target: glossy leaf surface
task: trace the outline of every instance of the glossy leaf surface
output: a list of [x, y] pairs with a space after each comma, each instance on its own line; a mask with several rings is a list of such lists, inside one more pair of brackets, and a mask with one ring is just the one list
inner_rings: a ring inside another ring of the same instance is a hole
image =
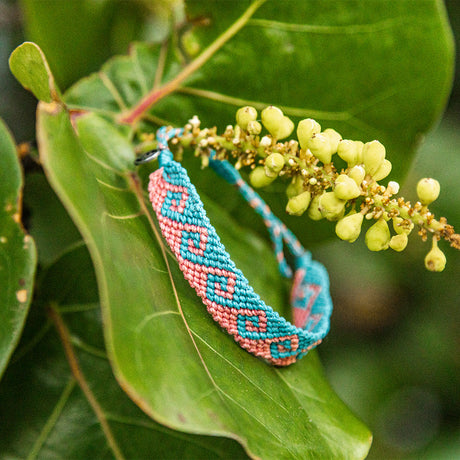
[[[271, 104], [279, 105], [294, 121], [312, 116], [324, 126], [336, 129], [346, 138], [367, 141], [378, 138], [387, 148], [387, 155], [393, 164], [392, 179], [399, 180], [405, 175], [422, 136], [439, 117], [449, 93], [453, 69], [453, 43], [442, 3], [436, 0], [419, 2], [377, 2], [333, 0], [232, 2], [191, 0], [186, 3], [190, 27], [178, 32], [178, 39], [163, 45], [136, 44], [130, 55], [109, 61], [98, 73], [76, 84], [66, 95], [66, 100], [72, 107], [100, 112], [116, 121], [136, 122], [143, 113], [150, 126], [142, 124], [142, 129], [152, 129], [151, 125], [168, 124], [183, 126], [192, 115], [198, 115], [204, 127], [217, 125], [220, 129], [233, 122], [236, 108], [250, 103], [259, 109]], [[268, 188], [265, 196], [274, 210], [305, 242], [310, 243], [333, 233], [330, 225], [285, 215], [284, 186]], [[214, 182], [198, 176], [195, 181], [216, 201], [231, 211], [240, 222], [246, 222], [262, 231], [241, 201], [216, 192]]]
[[[232, 122], [236, 107], [250, 103], [260, 107], [277, 103], [295, 120], [313, 115], [326, 127], [336, 128], [346, 137], [368, 140], [377, 137], [387, 145], [388, 155], [395, 165], [394, 178], [404, 175], [421, 133], [425, 132], [440, 113], [450, 84], [452, 53], [449, 33], [440, 2], [393, 2], [391, 6], [359, 1], [299, 2], [217, 2], [189, 1], [187, 5], [190, 22], [171, 42], [161, 45], [136, 44], [130, 55], [109, 61], [99, 72], [80, 82], [64, 96], [70, 108], [88, 113], [73, 118], [78, 134], [76, 138], [65, 109], [58, 103], [39, 105], [39, 138], [41, 157], [51, 183], [77, 225], [89, 247], [96, 271], [102, 304], [107, 348], [117, 379], [136, 402], [150, 415], [170, 427], [192, 432], [222, 435], [238, 439], [252, 456], [267, 458], [362, 458], [368, 450], [369, 434], [330, 391], [314, 353], [291, 368], [279, 370], [265, 365], [238, 348], [207, 316], [203, 307], [183, 279], [175, 261], [164, 251], [155, 221], [146, 207], [145, 186], [133, 170], [133, 147], [130, 142], [140, 131], [153, 131], [158, 124], [182, 125], [196, 113], [205, 125], [223, 126]], [[236, 262], [268, 303], [280, 308], [286, 297], [286, 287], [279, 277], [270, 251], [260, 239], [240, 224], [262, 230], [262, 226], [229, 187], [218, 186], [211, 172], [202, 172], [192, 159], [184, 160], [194, 183], [198, 185], [212, 221]], [[326, 234], [320, 226], [313, 232], [304, 219], [285, 217], [282, 189], [266, 193], [274, 209], [304, 241], [318, 241]]]
[[[132, 166], [134, 156], [128, 142], [106, 121], [92, 114], [77, 118], [78, 139], [63, 107], [41, 103], [39, 109], [39, 143], [42, 161], [49, 180], [83, 235], [95, 264], [103, 310], [107, 350], [115, 373], [121, 385], [145, 412], [169, 427], [186, 431], [238, 438], [252, 456], [267, 458], [314, 458], [320, 455], [339, 458], [345, 450], [352, 457], [364, 457], [369, 445], [369, 434], [333, 393], [323, 375], [315, 353], [288, 369], [276, 369], [256, 359], [241, 349], [214, 324], [178, 269], [177, 263], [163, 248], [155, 222], [144, 205], [145, 195]], [[279, 276], [270, 249], [251, 232], [246, 232], [206, 199], [211, 218], [223, 240], [232, 250], [233, 258], [271, 305], [283, 305], [285, 286]], [[264, 260], [264, 266], [254, 264], [254, 260]]]
[[23, 183], [22, 173], [13, 138], [4, 123], [0, 119], [0, 319], [0, 376], [2, 375], [12, 353], [19, 340], [28, 311], [31, 299], [36, 265], [36, 254], [34, 242], [31, 237], [25, 234], [21, 224], [22, 189]]
[[101, 63], [108, 59], [116, 52], [125, 52], [130, 42], [145, 35], [144, 21], [150, 20], [152, 2], [135, 1], [121, 2], [114, 0], [101, 0], [96, 3], [92, 0], [75, 0], [56, 3], [45, 2], [41, 0], [21, 0], [25, 33], [28, 39], [38, 44], [47, 56], [54, 74], [61, 88], [66, 88], [80, 78], [97, 69]]
[[[117, 447], [118, 458], [148, 460], [153, 458], [170, 459], [247, 459], [243, 450], [235, 441], [179, 433], [162, 426], [148, 418], [123, 392], [113, 376], [104, 348], [97, 288], [89, 254], [83, 244], [65, 251], [46, 271], [41, 280], [40, 296], [35, 303], [21, 342], [0, 386], [0, 418], [9, 422], [0, 424], [0, 449], [3, 458], [63, 458], [70, 460], [115, 458], [108, 441]], [[97, 406], [97, 413], [68, 366], [61, 339], [72, 347], [80, 380], [86, 382]], [[45, 308], [52, 305], [66, 328], [64, 336], [59, 336]], [[106, 423], [109, 428], [105, 433], [100, 422]]]

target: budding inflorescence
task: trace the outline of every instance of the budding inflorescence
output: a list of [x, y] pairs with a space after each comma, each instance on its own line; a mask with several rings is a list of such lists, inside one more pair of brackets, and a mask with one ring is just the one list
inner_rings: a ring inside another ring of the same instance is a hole
[[286, 189], [287, 200], [286, 213], [299, 216], [305, 213], [313, 220], [325, 219], [335, 222], [335, 230], [338, 237], [349, 242], [357, 241], [365, 222], [369, 221], [365, 236], [365, 243], [371, 251], [380, 251], [390, 248], [399, 252], [404, 250], [408, 242], [408, 236], [416, 226], [422, 238], [432, 237], [432, 247], [425, 259], [425, 266], [431, 271], [443, 271], [446, 257], [438, 247], [438, 241], [445, 238], [452, 246], [460, 250], [460, 237], [443, 217], [437, 221], [427, 207], [440, 196], [440, 182], [430, 178], [421, 179], [417, 185], [418, 201], [413, 205], [402, 198], [393, 197], [399, 192], [399, 183], [390, 180], [386, 186], [379, 183], [390, 174], [393, 165], [386, 157], [386, 148], [377, 140], [367, 142], [345, 139], [336, 131], [330, 128], [323, 130], [318, 122], [310, 118], [299, 121], [296, 130], [297, 140], [286, 140], [295, 130], [294, 122], [275, 106], [265, 107], [259, 115], [254, 107], [247, 106], [239, 109], [236, 114], [236, 126], [229, 125], [220, 136], [215, 128], [202, 130], [197, 116], [191, 119], [180, 138], [173, 139], [178, 154], [185, 147], [194, 147], [196, 155], [202, 157], [202, 164], [206, 167], [211, 150], [215, 151], [217, 159], [235, 159], [235, 168], [250, 167], [249, 182], [256, 188], [267, 187], [280, 177], [288, 181]]

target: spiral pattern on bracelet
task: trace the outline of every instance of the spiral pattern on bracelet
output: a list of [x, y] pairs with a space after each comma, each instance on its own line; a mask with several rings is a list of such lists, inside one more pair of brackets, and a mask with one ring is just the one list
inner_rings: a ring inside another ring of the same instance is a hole
[[[241, 347], [274, 365], [285, 366], [296, 361], [321, 342], [328, 331], [332, 308], [327, 271], [321, 263], [312, 260], [310, 252], [306, 251], [286, 226], [273, 215], [269, 207], [246, 183], [229, 162], [211, 159], [211, 166], [228, 181], [236, 186], [251, 206], [262, 216], [272, 238], [281, 273], [285, 276], [294, 277], [291, 297], [294, 325], [282, 317], [262, 300], [230, 257], [207, 216], [200, 198], [186, 171], [181, 164], [175, 161], [168, 147], [168, 140], [182, 132], [178, 129], [162, 128], [157, 133], [160, 151], [159, 158], [160, 168], [150, 175], [149, 197], [157, 217], [162, 234], [177, 259], [185, 278], [200, 297], [215, 321], [232, 336]], [[294, 273], [285, 260], [283, 244], [288, 248], [294, 257], [296, 265]]]

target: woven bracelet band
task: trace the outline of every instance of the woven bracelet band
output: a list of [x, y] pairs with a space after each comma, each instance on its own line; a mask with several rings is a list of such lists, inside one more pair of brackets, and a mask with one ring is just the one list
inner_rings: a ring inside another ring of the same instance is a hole
[[[271, 237], [281, 274], [293, 279], [291, 298], [293, 324], [282, 317], [262, 300], [254, 291], [243, 274], [231, 259], [206, 214], [201, 200], [184, 167], [174, 160], [168, 145], [169, 140], [182, 134], [182, 129], [161, 127], [157, 133], [158, 149], [155, 155], [159, 162], [159, 168], [150, 175], [149, 197], [157, 217], [162, 234], [177, 259], [181, 270], [191, 286], [201, 298], [215, 321], [232, 336], [241, 347], [274, 365], [285, 366], [296, 361], [321, 342], [329, 330], [332, 303], [329, 292], [329, 281], [327, 272], [323, 265], [311, 259], [311, 254], [303, 248], [291, 231], [273, 214], [268, 206], [241, 177], [237, 170], [227, 161], [214, 160], [211, 154], [210, 165], [218, 174], [237, 187], [240, 193], [263, 219]], [[292, 254], [295, 261], [295, 272], [287, 264], [283, 250], [284, 245]]]

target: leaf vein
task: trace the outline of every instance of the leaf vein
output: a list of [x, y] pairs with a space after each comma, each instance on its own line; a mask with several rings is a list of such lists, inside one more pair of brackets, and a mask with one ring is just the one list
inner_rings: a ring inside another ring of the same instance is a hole
[[32, 448], [27, 457], [27, 460], [31, 460], [36, 459], [46, 440], [50, 434], [58, 420], [70, 396], [76, 385], [76, 378], [71, 377], [66, 385], [63, 390], [60, 397], [55, 406], [44, 426], [32, 447]]
[[139, 57], [137, 50], [137, 48], [135, 48], [133, 55], [133, 61], [135, 69], [135, 73], [136, 73], [138, 79], [139, 85], [141, 88], [142, 93], [144, 93], [148, 92], [148, 85], [147, 81], [146, 76], [142, 70], [142, 68], [140, 64]]
[[277, 401], [268, 393], [265, 390], [252, 380], [245, 374], [241, 370], [209, 344], [210, 343], [194, 332], [195, 335], [211, 350], [218, 356], [225, 361], [239, 373], [250, 383], [258, 390], [269, 399], [286, 412], [289, 413], [288, 409], [282, 405]]
[[302, 33], [332, 35], [345, 34], [343, 35], [360, 34], [368, 34], [388, 30], [411, 22], [406, 18], [394, 17], [384, 19], [373, 23], [361, 24], [333, 25], [296, 24], [273, 20], [253, 18], [248, 21], [247, 25], [281, 30]]
[[127, 109], [127, 108], [120, 93], [111, 80], [103, 71], [100, 71], [99, 74], [101, 80], [106, 88], [108, 89], [115, 101], [118, 105], [121, 111], [123, 111]]
[[[261, 110], [271, 104], [266, 102], [249, 100], [249, 99], [238, 98], [213, 91], [183, 86], [177, 89], [177, 92], [194, 96], [201, 97], [237, 107], [248, 105], [252, 106], [259, 110]], [[319, 119], [336, 121], [341, 120], [348, 120], [352, 115], [346, 111], [340, 111], [336, 112], [316, 110], [314, 109], [293, 107], [278, 105], [279, 108], [287, 115], [302, 117], [311, 117]]]
[[142, 216], [145, 214], [141, 211], [138, 212], [133, 214], [123, 215], [116, 215], [106, 212], [103, 213], [103, 215], [111, 218], [117, 220], [128, 220], [137, 218]]
[[246, 407], [238, 402], [227, 393], [218, 387], [219, 391], [221, 391], [224, 397], [225, 397], [244, 412], [251, 418], [261, 425], [262, 427], [278, 441], [278, 445], [289, 451], [293, 456], [293, 458], [298, 458], [292, 450], [290, 446], [286, 445], [282, 438], [271, 430], [269, 426], [265, 424], [265, 422], [257, 417], [246, 409]]
[[127, 192], [131, 193], [132, 191], [128, 188], [119, 187], [108, 183], [96, 177], [96, 181], [100, 184], [112, 190], [123, 192]]
[[304, 391], [302, 391], [295, 387], [289, 382], [286, 379], [282, 374], [282, 371], [278, 369], [275, 369], [280, 378], [286, 385], [289, 388], [296, 399], [302, 407], [303, 409], [303, 405], [301, 402], [298, 397], [298, 393], [309, 398], [310, 399], [317, 401], [323, 404], [327, 403], [323, 399], [316, 397], [312, 396], [311, 394]]

